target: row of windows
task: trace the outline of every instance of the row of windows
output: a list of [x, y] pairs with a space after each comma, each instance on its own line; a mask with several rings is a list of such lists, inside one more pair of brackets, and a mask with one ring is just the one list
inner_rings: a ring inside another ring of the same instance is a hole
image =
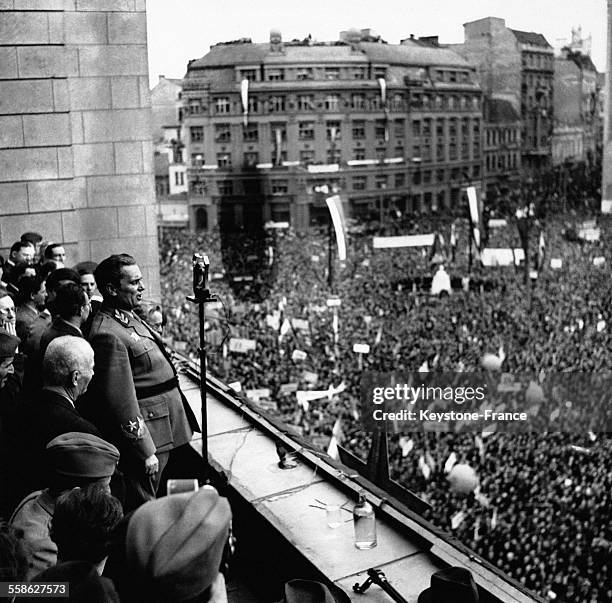
[[[385, 106], [379, 93], [372, 95], [353, 93], [350, 97], [337, 94], [328, 94], [320, 97], [313, 94], [297, 95], [295, 99], [282, 94], [263, 97], [250, 94], [248, 102], [249, 113], [276, 113], [290, 110], [307, 111], [324, 110], [329, 112], [349, 109], [367, 111], [383, 110]], [[431, 94], [416, 92], [409, 96], [401, 93], [390, 94], [387, 105], [390, 111], [407, 111], [409, 107], [413, 109], [438, 110], [465, 110], [478, 111], [480, 107], [480, 96], [472, 94]], [[214, 98], [212, 102], [213, 115], [242, 114], [242, 101], [228, 96]], [[190, 99], [187, 105], [187, 112], [192, 115], [206, 112], [206, 108], [199, 99]]]
[[546, 70], [554, 70], [553, 62], [554, 60], [552, 53], [548, 54], [534, 52], [522, 51], [522, 64], [523, 68]]
[[259, 81], [324, 80], [360, 80], [386, 78], [387, 67], [374, 67], [370, 69], [366, 66], [354, 66], [346, 67], [334, 66], [322, 67], [302, 66], [304, 67], [284, 68], [274, 68], [270, 67], [262, 69], [240, 69], [238, 72], [240, 80], [246, 79], [255, 82]]
[[490, 155], [485, 156], [485, 169], [487, 173], [493, 173], [510, 169], [517, 169], [519, 166], [519, 155], [517, 151], [512, 153], [509, 153]]
[[[474, 178], [480, 178], [480, 165], [457, 167], [448, 170], [442, 168], [434, 170], [413, 170], [410, 182], [415, 186], [446, 183], [448, 178], [452, 181], [459, 182], [463, 180], [466, 174]], [[404, 188], [408, 182], [407, 173], [404, 171], [391, 174], [357, 175], [352, 177], [350, 183], [351, 190], [357, 192], [373, 189], [384, 190], [390, 188]], [[218, 195], [232, 195], [239, 192], [246, 187], [241, 187], [237, 180], [218, 180], [216, 184]], [[290, 193], [290, 183], [288, 179], [271, 179], [269, 187], [269, 192], [274, 195], [285, 195]], [[208, 190], [206, 182], [199, 180], [190, 182], [190, 190], [195, 194], [206, 194]], [[341, 186], [347, 186], [343, 182]]]
[[[475, 140], [480, 136], [480, 120], [449, 118], [439, 118], [435, 120], [429, 118], [412, 121], [412, 134], [414, 138], [429, 137], [435, 129], [437, 138], [460, 136], [466, 138], [470, 136], [470, 127]], [[350, 135], [353, 140], [366, 140], [369, 129], [376, 140], [388, 140], [391, 132], [396, 139], [403, 139], [405, 135], [405, 120], [400, 118], [389, 121], [382, 119], [376, 119], [373, 123], [365, 120], [352, 120], [350, 124]], [[341, 141], [343, 136], [343, 122], [336, 120], [327, 120], [325, 124], [325, 135], [327, 141]], [[314, 141], [316, 137], [316, 123], [312, 121], [299, 121], [298, 126], [298, 141]], [[232, 142], [232, 126], [228, 123], [216, 123], [214, 127], [214, 141], [222, 143]], [[279, 141], [287, 141], [287, 122], [270, 122], [270, 139], [273, 144]], [[252, 123], [242, 128], [242, 141], [247, 142], [258, 142], [260, 138], [258, 123]], [[190, 138], [192, 143], [204, 143], [204, 126], [191, 126], [190, 131]]]
[[517, 143], [519, 139], [519, 132], [518, 128], [504, 128], [500, 129], [486, 129], [486, 142], [487, 146], [501, 144]]
[[[389, 157], [426, 163], [465, 160], [479, 160], [481, 152], [480, 143], [476, 140], [471, 146], [466, 142], [458, 143], [452, 140], [447, 144], [441, 143], [433, 147], [429, 144], [413, 144], [411, 157], [407, 157], [403, 146], [395, 146], [391, 155], [386, 146], [374, 147], [374, 157], [366, 155], [366, 148], [358, 147], [353, 149], [350, 159], [355, 160], [375, 159], [381, 161]], [[253, 167], [260, 163], [271, 163], [275, 165], [279, 165], [288, 159], [287, 150], [275, 148], [263, 155], [256, 151], [243, 152], [243, 167]], [[344, 158], [341, 149], [333, 147], [325, 149], [324, 163], [329, 164], [341, 163]], [[232, 168], [232, 154], [228, 152], [218, 152], [215, 156], [216, 165], [220, 168]], [[302, 165], [314, 164], [317, 159], [313, 149], [303, 149], [299, 150], [298, 159]], [[206, 163], [203, 153], [192, 153], [191, 158], [191, 166], [200, 167]]]

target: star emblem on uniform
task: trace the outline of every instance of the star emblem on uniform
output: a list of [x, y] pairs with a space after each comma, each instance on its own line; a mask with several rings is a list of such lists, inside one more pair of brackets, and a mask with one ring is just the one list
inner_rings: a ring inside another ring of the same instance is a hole
[[138, 421], [129, 421], [129, 430], [132, 431], [137, 431], [138, 429]]
[[131, 337], [134, 341], [138, 341], [140, 340], [140, 336], [135, 332], [132, 332], [130, 335], [130, 339]]

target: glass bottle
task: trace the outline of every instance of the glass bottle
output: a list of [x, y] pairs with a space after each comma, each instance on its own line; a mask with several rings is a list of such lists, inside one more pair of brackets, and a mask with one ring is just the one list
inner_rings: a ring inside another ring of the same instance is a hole
[[377, 546], [376, 527], [376, 523], [374, 511], [372, 507], [367, 500], [363, 489], [359, 494], [359, 500], [353, 510], [355, 547], [359, 549], [369, 549]]

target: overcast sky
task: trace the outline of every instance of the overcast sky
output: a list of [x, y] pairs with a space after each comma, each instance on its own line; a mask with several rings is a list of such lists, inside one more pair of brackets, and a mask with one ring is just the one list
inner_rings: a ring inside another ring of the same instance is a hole
[[488, 16], [504, 18], [508, 27], [542, 33], [553, 47], [560, 46], [559, 39], [570, 39], [572, 27], [582, 26], [583, 37], [592, 36], [592, 58], [599, 71], [605, 71], [606, 0], [335, 0], [147, 0], [149, 68], [151, 86], [155, 85], [160, 74], [181, 79], [186, 71], [187, 61], [205, 55], [213, 44], [249, 36], [255, 42], [267, 42], [271, 28], [279, 29], [284, 40], [302, 39], [311, 34], [315, 40], [324, 41], [337, 40], [339, 32], [354, 27], [372, 29], [390, 43], [396, 43], [412, 34], [417, 36], [438, 35], [441, 43], [463, 42], [463, 23]]

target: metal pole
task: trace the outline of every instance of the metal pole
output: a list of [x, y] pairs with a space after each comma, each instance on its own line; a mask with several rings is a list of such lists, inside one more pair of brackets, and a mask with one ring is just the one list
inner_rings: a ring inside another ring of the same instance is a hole
[[200, 360], [200, 387], [201, 405], [202, 423], [201, 427], [202, 431], [202, 457], [206, 468], [208, 468], [208, 455], [207, 432], [207, 397], [206, 386], [207, 364], [206, 346], [204, 324], [205, 326], [205, 304], [203, 300], [198, 300], [199, 312], [199, 342], [200, 346], [199, 350]]
[[329, 213], [328, 220], [328, 286], [333, 293], [334, 286], [333, 263], [333, 253], [332, 230], [332, 220], [331, 213], [327, 212]]

